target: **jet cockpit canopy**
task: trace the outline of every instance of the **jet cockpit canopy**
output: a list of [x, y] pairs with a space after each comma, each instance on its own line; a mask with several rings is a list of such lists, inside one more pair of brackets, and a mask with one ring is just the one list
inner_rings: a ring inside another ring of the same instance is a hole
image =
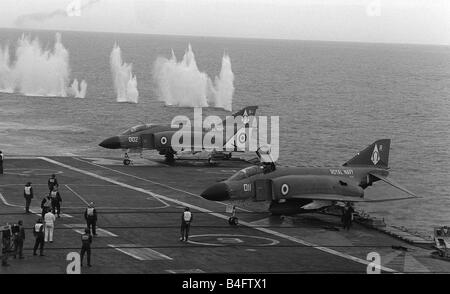
[[229, 178], [230, 181], [238, 181], [255, 175], [264, 173], [264, 167], [262, 166], [252, 166], [248, 167], [239, 171]]
[[146, 130], [152, 127], [154, 125], [152, 124], [141, 124], [130, 128], [120, 134], [123, 135], [130, 135], [140, 131]]

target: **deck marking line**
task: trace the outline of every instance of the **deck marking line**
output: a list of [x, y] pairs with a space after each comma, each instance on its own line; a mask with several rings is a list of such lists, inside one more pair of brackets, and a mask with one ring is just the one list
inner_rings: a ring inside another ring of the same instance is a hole
[[[149, 182], [153, 184], [161, 186], [166, 188], [172, 190], [186, 194], [199, 198], [203, 199], [201, 196], [187, 191], [177, 188], [164, 184], [158, 182], [143, 178], [130, 174], [120, 171], [107, 167], [103, 166], [90, 162], [74, 157], [72, 157], [72, 158], [81, 162], [95, 166], [115, 172], [123, 175], [135, 178], [139, 180]], [[252, 211], [237, 207], [237, 209], [238, 209], [245, 212], [252, 212]], [[216, 202], [226, 206], [227, 204], [220, 202]]]
[[[64, 224], [65, 227], [71, 228], [76, 232], [80, 234], [84, 234], [85, 232], [86, 224]], [[118, 235], [104, 229], [97, 227], [96, 230], [97, 236], [100, 237], [118, 237]]]
[[116, 245], [112, 244], [108, 244], [108, 246], [117, 250], [134, 258], [142, 261], [149, 260], [173, 260], [172, 258], [150, 248], [143, 248], [136, 244], [118, 244]]
[[179, 274], [186, 273], [184, 274], [195, 273], [206, 273], [200, 269], [176, 269], [174, 270], [166, 270], [166, 272], [173, 274]]
[[81, 195], [76, 192], [66, 184], [65, 187], [69, 190], [83, 202], [87, 205], [89, 205], [89, 201], [88, 203]]

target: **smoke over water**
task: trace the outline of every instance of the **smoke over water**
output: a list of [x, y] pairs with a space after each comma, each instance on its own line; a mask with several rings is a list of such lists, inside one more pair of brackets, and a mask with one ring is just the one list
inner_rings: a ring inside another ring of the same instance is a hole
[[0, 50], [0, 92], [13, 93], [17, 91], [26, 96], [39, 96], [62, 97], [67, 97], [68, 93], [74, 97], [85, 98], [87, 85], [86, 82], [82, 80], [82, 90], [75, 93], [68, 87], [70, 77], [69, 54], [67, 50], [62, 44], [60, 34], [56, 34], [56, 39], [53, 50], [44, 50], [36, 37], [33, 41], [30, 37], [24, 35], [18, 40], [14, 63], [10, 63], [10, 58], [9, 49], [7, 46]]
[[51, 19], [59, 17], [69, 17], [73, 13], [79, 13], [81, 17], [81, 13], [90, 8], [95, 4], [102, 0], [90, 0], [85, 4], [81, 6], [81, 0], [76, 0], [71, 3], [76, 5], [70, 5], [64, 9], [59, 9], [48, 12], [28, 14], [17, 17], [14, 23], [16, 27], [23, 27], [30, 24], [44, 22]]
[[121, 49], [116, 43], [110, 55], [110, 62], [113, 79], [114, 87], [116, 92], [117, 98], [117, 102], [121, 102], [138, 103], [139, 93], [137, 87], [137, 81], [136, 76], [133, 76], [132, 69], [132, 64], [128, 64], [123, 62], [121, 54]]
[[190, 107], [206, 107], [210, 106], [223, 108], [228, 111], [232, 111], [232, 99], [234, 91], [234, 75], [232, 71], [230, 58], [226, 55], [223, 56], [222, 63], [222, 68], [219, 76], [215, 78], [214, 84], [207, 74], [199, 70], [190, 44], [182, 59], [179, 63], [173, 51], [170, 59], [162, 57], [158, 57], [155, 63], [153, 73], [157, 88], [159, 99], [169, 106]]

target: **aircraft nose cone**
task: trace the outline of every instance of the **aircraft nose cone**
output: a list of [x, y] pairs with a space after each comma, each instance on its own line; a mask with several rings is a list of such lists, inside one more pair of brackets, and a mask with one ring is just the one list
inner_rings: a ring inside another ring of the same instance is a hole
[[228, 188], [226, 184], [224, 183], [216, 183], [205, 190], [201, 195], [204, 198], [208, 200], [215, 201], [222, 201], [230, 199], [230, 196]]
[[113, 137], [111, 137], [105, 140], [98, 145], [102, 147], [104, 148], [111, 149], [117, 149], [121, 148], [120, 138], [117, 136]]

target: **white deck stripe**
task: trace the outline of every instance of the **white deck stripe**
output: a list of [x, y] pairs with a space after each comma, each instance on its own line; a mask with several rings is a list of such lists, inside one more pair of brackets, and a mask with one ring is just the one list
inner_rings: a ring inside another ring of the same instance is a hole
[[166, 272], [173, 274], [179, 274], [186, 273], [184, 274], [195, 273], [206, 273], [203, 270], [199, 269], [177, 269], [175, 270], [166, 270]]
[[[85, 232], [86, 224], [65, 224], [66, 227], [71, 228], [76, 232], [80, 234], [84, 234]], [[96, 230], [97, 236], [100, 237], [118, 237], [118, 235], [104, 229], [97, 227]]]
[[96, 231], [97, 234], [101, 236], [104, 235], [108, 235], [112, 237], [117, 237], [119, 236], [111, 232], [101, 228], [97, 228]]
[[[229, 216], [216, 213], [198, 206], [192, 205], [182, 201], [177, 200], [151, 192], [147, 190], [133, 186], [102, 176], [64, 164], [54, 160], [44, 157], [40, 157], [41, 159], [59, 166], [91, 176], [95, 178], [103, 180], [127, 188], [155, 197], [161, 198], [166, 201], [192, 208], [197, 210], [228, 221]], [[317, 245], [276, 231], [264, 228], [258, 227], [248, 222], [240, 221], [240, 224], [268, 234], [272, 235], [306, 246], [312, 247], [318, 250], [366, 265], [370, 265], [369, 261], [359, 258], [322, 246]], [[392, 269], [380, 265], [380, 269], [387, 272], [398, 272]]]
[[[71, 157], [74, 159], [82, 162], [88, 164], [102, 168], [113, 171], [117, 173], [123, 174], [129, 176], [134, 177], [140, 180], [149, 182], [155, 184], [162, 185], [166, 186], [163, 184], [162, 184], [146, 179], [142, 178], [132, 175], [127, 174], [119, 171], [99, 165], [95, 164], [91, 162], [85, 161], [75, 157]], [[169, 206], [169, 204], [168, 204], [161, 199], [160, 199], [157, 197], [156, 197], [157, 199], [167, 206]], [[182, 191], [180, 190], [180, 192], [184, 192]]]
[[[105, 169], [124, 175], [135, 178], [139, 180], [148, 182], [157, 185], [182, 193], [193, 196], [204, 199], [201, 196], [187, 191], [164, 184], [158, 182], [143, 178], [130, 174], [126, 173], [107, 167], [103, 166], [87, 161], [74, 157], [72, 158], [79, 161], [80, 161], [84, 163], [99, 167]], [[252, 211], [237, 207], [237, 209], [238, 209], [245, 212], [252, 212]], [[216, 202], [226, 206], [228, 204], [220, 202]]]
[[172, 258], [150, 248], [142, 248], [138, 245], [134, 244], [118, 244], [116, 245], [110, 244], [107, 245], [121, 252], [141, 261], [150, 260], [173, 260]]
[[[15, 207], [24, 209], [25, 207], [25, 206], [13, 204], [10, 204], [2, 194], [0, 192], [0, 200], [7, 206], [11, 207]], [[37, 212], [37, 211], [36, 208], [37, 207], [33, 208], [30, 207], [30, 212], [36, 215], [41, 216], [41, 212]], [[39, 211], [40, 209], [41, 208], [37, 208]]]
[[33, 159], [38, 159], [34, 156], [15, 156], [11, 155], [6, 158], [8, 159], [21, 160], [28, 159], [26, 160]]
[[81, 195], [76, 192], [66, 184], [65, 187], [69, 190], [83, 202], [87, 205], [89, 205], [89, 201], [88, 203]]
[[0, 198], [2, 201], [6, 206], [15, 207], [22, 207], [22, 206], [11, 204], [10, 205], [1, 193], [0, 194]]

